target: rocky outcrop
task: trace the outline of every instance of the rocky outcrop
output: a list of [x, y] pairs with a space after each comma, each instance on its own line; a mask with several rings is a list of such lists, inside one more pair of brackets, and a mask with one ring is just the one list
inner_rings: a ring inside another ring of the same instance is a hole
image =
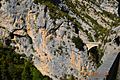
[[[117, 27], [119, 27], [119, 20], [120, 20], [117, 15], [117, 7], [118, 3], [115, 1], [104, 1], [96, 0], [94, 3], [92, 0], [88, 1], [84, 0], [65, 0], [67, 1], [62, 0], [58, 1], [57, 5], [56, 6], [56, 1], [54, 0], [50, 4], [47, 0], [46, 4], [42, 3], [35, 4], [32, 0], [8, 0], [10, 1], [1, 0], [0, 3], [1, 3], [0, 14], [0, 37], [1, 41], [5, 41], [6, 38], [10, 40], [11, 41], [10, 45], [14, 47], [15, 47], [15, 51], [21, 54], [25, 54], [29, 57], [31, 55], [33, 55], [32, 61], [33, 59], [34, 64], [41, 73], [49, 76], [55, 80], [59, 80], [62, 79], [67, 78], [71, 75], [73, 75], [74, 76], [76, 80], [89, 78], [90, 75], [97, 69], [97, 65], [100, 64], [101, 60], [102, 53], [107, 54], [109, 51], [109, 42], [115, 45], [117, 45], [113, 43], [116, 37], [119, 33], [118, 29], [116, 30]], [[94, 54], [99, 56], [97, 63], [93, 61], [95, 60], [93, 56], [89, 52], [86, 43], [90, 43], [88, 42], [98, 42], [102, 43], [98, 46], [98, 53]], [[115, 46], [115, 48], [120, 48], [117, 46]], [[57, 7], [57, 10], [53, 10], [56, 9]]]

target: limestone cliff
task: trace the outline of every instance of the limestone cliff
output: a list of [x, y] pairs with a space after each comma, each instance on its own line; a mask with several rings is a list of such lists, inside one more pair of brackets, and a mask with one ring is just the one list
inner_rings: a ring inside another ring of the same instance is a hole
[[7, 45], [12, 45], [10, 46], [15, 47], [15, 51], [21, 54], [25, 54], [29, 57], [33, 56], [32, 57], [34, 64], [37, 68], [42, 74], [50, 76], [54, 80], [58, 80], [62, 79], [67, 78], [71, 75], [73, 75], [74, 76], [76, 80], [85, 79], [85, 80], [90, 78], [89, 77], [97, 68], [104, 61], [105, 57], [102, 58], [102, 56], [108, 54], [118, 52], [120, 51], [120, 47], [119, 46], [120, 42], [119, 38], [120, 34], [120, 19], [117, 12], [118, 10], [118, 5], [119, 3], [115, 0], [60, 0], [42, 0], [44, 1], [38, 0], [0, 0], [0, 36], [0, 40], [4, 42], [6, 46]]

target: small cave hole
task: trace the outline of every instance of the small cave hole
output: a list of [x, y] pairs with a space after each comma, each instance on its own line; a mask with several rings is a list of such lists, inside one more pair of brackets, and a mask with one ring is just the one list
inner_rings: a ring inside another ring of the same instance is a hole
[[20, 5], [19, 1], [18, 3], [17, 1], [17, 5]]
[[2, 5], [0, 2], [0, 7], [1, 9]]
[[116, 43], [118, 47], [120, 44], [120, 36], [119, 36], [114, 39], [114, 43]]

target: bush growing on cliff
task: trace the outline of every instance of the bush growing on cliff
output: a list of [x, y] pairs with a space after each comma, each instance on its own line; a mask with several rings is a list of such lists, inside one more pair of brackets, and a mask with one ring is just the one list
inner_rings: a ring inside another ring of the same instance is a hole
[[13, 51], [15, 50], [9, 47], [3, 47], [3, 45], [0, 41], [0, 80], [44, 80], [44, 78], [47, 78], [47, 80], [51, 80], [49, 77], [45, 76], [44, 76], [34, 67], [30, 61], [26, 60], [26, 57], [23, 55], [18, 54]]
[[84, 45], [84, 44], [82, 40], [78, 37], [73, 37], [72, 39], [73, 43], [75, 43], [76, 48], [78, 48], [80, 50], [84, 51], [84, 47], [83, 49]]

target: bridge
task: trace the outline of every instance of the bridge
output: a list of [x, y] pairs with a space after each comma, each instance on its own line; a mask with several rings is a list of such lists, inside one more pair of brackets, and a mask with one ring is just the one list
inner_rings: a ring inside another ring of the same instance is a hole
[[92, 47], [99, 46], [100, 42], [85, 42], [86, 45], [89, 51]]
[[[94, 73], [90, 75], [90, 79], [88, 80], [115, 80], [115, 79], [118, 73], [120, 76], [120, 72], [117, 72], [119, 67], [120, 70], [120, 52], [117, 53], [117, 52], [111, 53], [111, 52], [108, 54], [104, 54], [103, 58], [104, 56], [104, 60], [102, 64]], [[86, 45], [89, 51], [92, 47], [99, 46], [100, 42], [84, 42]], [[119, 50], [120, 50], [119, 48], [118, 52]]]

